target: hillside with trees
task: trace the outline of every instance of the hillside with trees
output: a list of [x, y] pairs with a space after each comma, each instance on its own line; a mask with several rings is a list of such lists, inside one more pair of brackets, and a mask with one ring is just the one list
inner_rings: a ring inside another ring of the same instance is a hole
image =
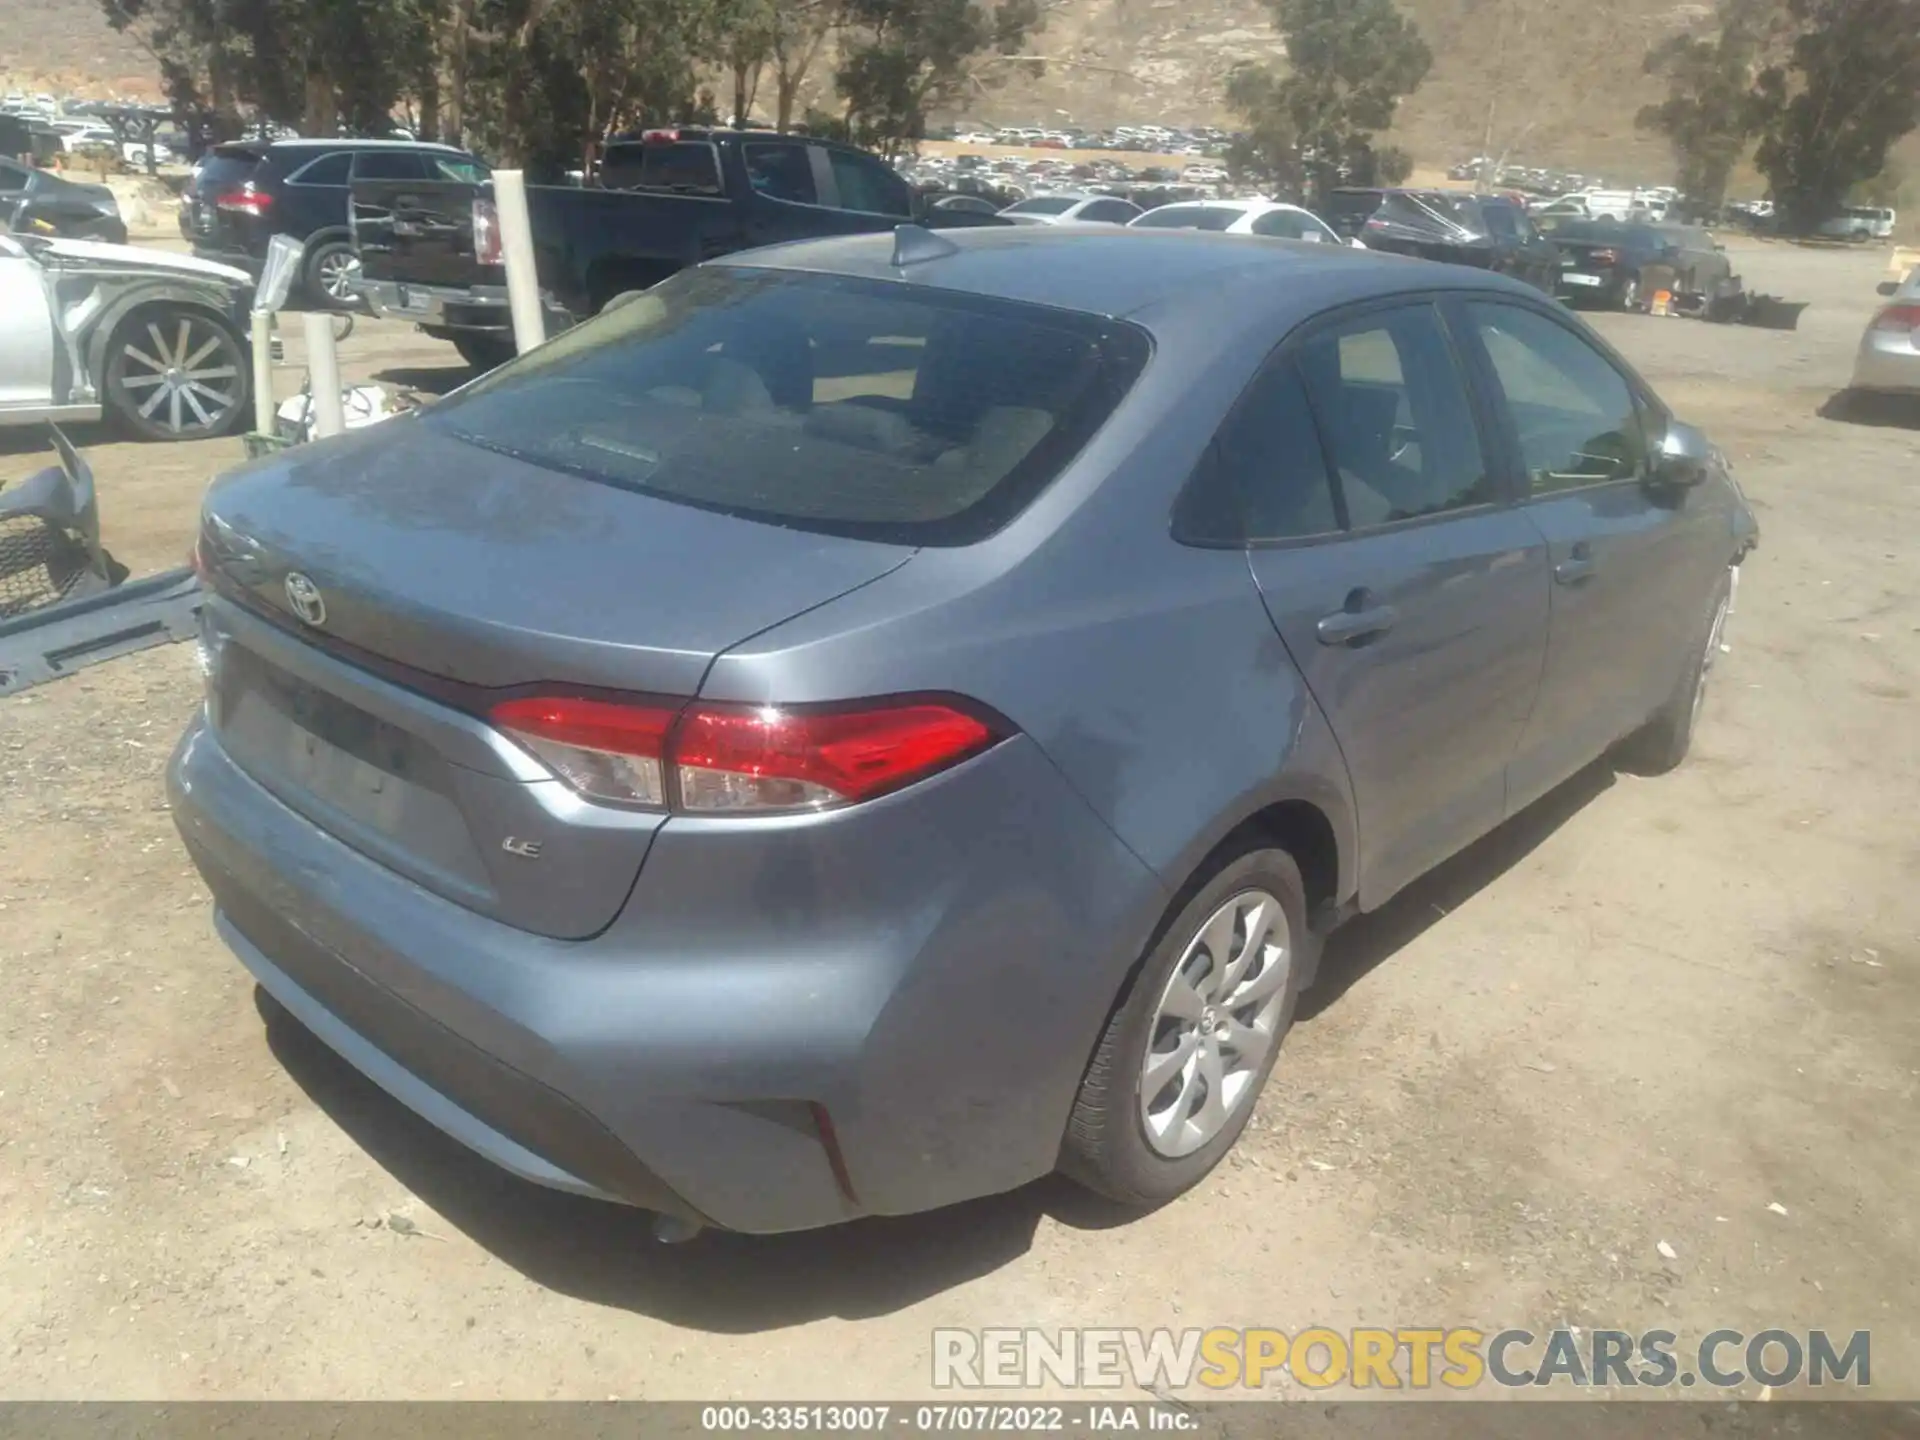
[[1124, 122], [1221, 123], [1243, 132], [1238, 168], [1288, 190], [1312, 191], [1333, 174], [1389, 176], [1478, 154], [1647, 182], [1676, 175], [1689, 190], [1713, 197], [1756, 167], [1770, 180], [1785, 213], [1803, 223], [1847, 199], [1901, 195], [1900, 151], [1920, 111], [1920, 0], [1720, 0], [1717, 6], [1656, 0], [1328, 0], [16, 0], [27, 12], [0, 65], [8, 84], [125, 93], [143, 87], [221, 115], [263, 114], [308, 134], [380, 131], [400, 115], [422, 133], [462, 138], [500, 159], [552, 170], [581, 164], [597, 135], [635, 124], [750, 114], [763, 123], [810, 124], [891, 152], [943, 121], [1106, 127]]

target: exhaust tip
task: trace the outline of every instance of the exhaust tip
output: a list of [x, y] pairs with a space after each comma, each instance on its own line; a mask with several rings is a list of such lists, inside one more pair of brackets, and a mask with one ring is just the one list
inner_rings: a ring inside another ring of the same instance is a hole
[[652, 1225], [652, 1236], [656, 1242], [669, 1245], [685, 1243], [699, 1236], [705, 1227], [699, 1223], [679, 1216], [664, 1214], [655, 1214]]

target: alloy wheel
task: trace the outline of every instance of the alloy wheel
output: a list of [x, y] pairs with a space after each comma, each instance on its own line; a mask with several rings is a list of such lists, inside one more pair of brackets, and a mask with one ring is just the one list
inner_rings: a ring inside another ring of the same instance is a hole
[[321, 288], [329, 299], [337, 303], [346, 303], [353, 299], [353, 285], [359, 276], [362, 267], [358, 258], [351, 250], [339, 249], [320, 256], [316, 268]]
[[1264, 890], [1245, 890], [1223, 902], [1193, 936], [1169, 977], [1152, 1021], [1138, 1089], [1140, 1117], [1149, 1146], [1162, 1157], [1176, 1159], [1196, 1152], [1223, 1132], [1244, 1105], [1251, 1104], [1285, 1001], [1292, 955], [1289, 922], [1279, 899]]
[[123, 342], [118, 384], [128, 395], [131, 410], [147, 424], [175, 436], [217, 432], [238, 405], [243, 394], [242, 357], [230, 334], [205, 318], [181, 313], [152, 319]]

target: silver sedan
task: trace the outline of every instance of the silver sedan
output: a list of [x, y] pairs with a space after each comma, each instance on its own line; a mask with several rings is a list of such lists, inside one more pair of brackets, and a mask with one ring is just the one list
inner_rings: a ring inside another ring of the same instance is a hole
[[1886, 304], [1877, 312], [1861, 338], [1850, 386], [1857, 393], [1920, 395], [1920, 266], [1889, 292]]

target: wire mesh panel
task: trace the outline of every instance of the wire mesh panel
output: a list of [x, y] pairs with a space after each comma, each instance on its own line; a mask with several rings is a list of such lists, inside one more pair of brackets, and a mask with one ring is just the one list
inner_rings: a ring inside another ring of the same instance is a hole
[[39, 517], [17, 516], [0, 520], [0, 619], [17, 615], [63, 600], [87, 572], [87, 558], [84, 547], [63, 531]]

